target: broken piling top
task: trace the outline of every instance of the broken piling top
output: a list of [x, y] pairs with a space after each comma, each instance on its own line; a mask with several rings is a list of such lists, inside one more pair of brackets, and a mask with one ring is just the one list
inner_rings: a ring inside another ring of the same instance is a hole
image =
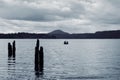
[[43, 47], [41, 45], [40, 50], [42, 53], [43, 51]]
[[35, 54], [38, 54], [39, 48], [39, 39], [37, 39], [35, 50]]
[[13, 48], [15, 48], [16, 42], [15, 44], [15, 39], [13, 42]]
[[12, 46], [10, 42], [8, 44], [8, 49], [12, 48]]
[[37, 39], [36, 47], [39, 47], [39, 39]]

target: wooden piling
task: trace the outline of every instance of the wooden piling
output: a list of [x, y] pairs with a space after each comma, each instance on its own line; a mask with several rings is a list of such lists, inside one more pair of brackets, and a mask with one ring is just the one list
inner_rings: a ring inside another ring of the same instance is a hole
[[16, 45], [14, 40], [12, 44], [10, 43], [8, 43], [8, 57], [12, 57], [15, 58], [16, 52], [16, 48], [15, 44]]
[[8, 43], [8, 57], [11, 57], [12, 55], [12, 47], [11, 43]]
[[43, 51], [43, 47], [41, 45], [39, 52], [39, 71], [43, 71], [44, 63], [44, 58]]
[[39, 51], [39, 41], [38, 39], [36, 44], [35, 51], [35, 71], [38, 71], [39, 70], [38, 65], [38, 61], [39, 57], [38, 59]]
[[43, 53], [43, 47], [40, 47], [40, 50], [39, 48], [40, 44], [39, 46], [39, 40], [37, 40], [35, 50], [35, 71], [40, 72], [44, 71], [43, 70], [44, 65], [43, 67], [44, 63], [44, 61], [43, 58], [44, 60], [43, 56], [44, 58]]
[[16, 44], [14, 40], [13, 43], [13, 54], [12, 52], [14, 58], [16, 55]]

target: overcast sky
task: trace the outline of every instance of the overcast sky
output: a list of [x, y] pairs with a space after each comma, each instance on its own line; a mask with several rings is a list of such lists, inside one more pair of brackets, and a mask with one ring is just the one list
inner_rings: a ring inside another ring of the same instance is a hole
[[120, 30], [120, 0], [0, 0], [0, 33], [3, 32], [7, 33], [12, 32], [49, 32], [54, 30], [59, 29], [72, 33], [76, 33], [78, 32], [80, 33], [93, 32], [105, 30]]

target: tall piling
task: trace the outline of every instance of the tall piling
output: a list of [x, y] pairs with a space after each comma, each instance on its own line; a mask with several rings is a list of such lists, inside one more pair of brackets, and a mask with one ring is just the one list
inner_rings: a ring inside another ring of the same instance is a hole
[[[40, 47], [40, 45], [39, 45], [39, 40], [37, 40], [37, 42], [36, 42], [36, 47], [35, 47], [35, 68], [34, 68], [36, 72], [43, 72], [43, 67], [44, 67], [43, 65], [44, 65], [44, 58], [43, 58], [44, 56], [43, 56], [43, 47]], [[40, 47], [40, 48], [39, 47]]]
[[16, 55], [16, 44], [14, 40], [13, 42], [13, 57], [17, 56]]
[[39, 70], [38, 65], [38, 61], [39, 49], [39, 40], [37, 40], [35, 50], [35, 71], [38, 71]]

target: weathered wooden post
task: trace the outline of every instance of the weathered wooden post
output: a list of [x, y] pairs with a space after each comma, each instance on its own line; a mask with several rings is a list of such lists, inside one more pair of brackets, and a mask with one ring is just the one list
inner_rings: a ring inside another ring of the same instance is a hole
[[12, 45], [9, 41], [8, 46], [8, 57], [12, 57], [15, 58], [16, 54], [16, 48], [15, 44], [16, 46], [15, 41], [13, 41]]
[[39, 70], [38, 65], [38, 60], [39, 48], [39, 41], [38, 39], [36, 44], [35, 51], [35, 71], [38, 71]]
[[40, 47], [39, 54], [39, 71], [43, 72], [41, 71], [43, 71], [44, 63], [44, 58], [43, 47]]
[[13, 42], [13, 57], [17, 56], [16, 55], [16, 45], [14, 40]]
[[44, 65], [43, 67], [44, 63], [44, 58], [43, 51], [43, 47], [40, 47], [40, 50], [39, 48], [40, 44], [39, 46], [39, 41], [38, 39], [36, 44], [35, 51], [35, 71], [39, 72], [43, 72], [43, 69]]
[[8, 43], [8, 57], [11, 57], [12, 55], [12, 47], [11, 43]]

